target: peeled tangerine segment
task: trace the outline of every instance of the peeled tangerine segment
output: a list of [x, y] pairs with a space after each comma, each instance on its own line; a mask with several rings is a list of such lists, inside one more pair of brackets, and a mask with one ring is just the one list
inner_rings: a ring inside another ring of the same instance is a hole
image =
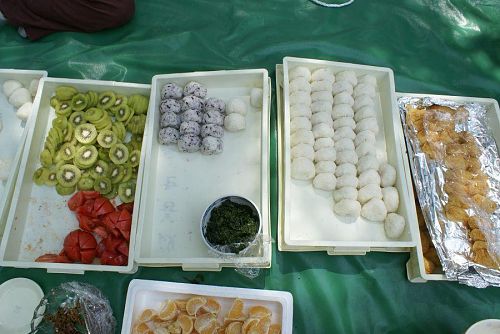
[[191, 333], [193, 330], [193, 321], [191, 317], [185, 314], [180, 314], [177, 319], [177, 321], [182, 329], [182, 333]]
[[272, 324], [269, 329], [268, 334], [280, 334], [281, 332], [281, 325], [279, 324]]
[[231, 307], [231, 308], [227, 314], [226, 317], [227, 320], [244, 320], [246, 317], [243, 312], [244, 304], [242, 300], [238, 298], [236, 299], [235, 299]]
[[144, 322], [141, 322], [135, 326], [133, 332], [133, 334], [144, 334], [152, 332], [148, 325]]
[[178, 310], [185, 312], [186, 312], [186, 308], [187, 300], [183, 300], [179, 299], [180, 300], [175, 300], [176, 305]]
[[247, 318], [242, 325], [241, 329], [243, 334], [248, 333], [250, 329], [254, 328], [255, 327], [259, 324], [259, 319], [255, 318]]
[[267, 317], [260, 319], [257, 325], [251, 327], [247, 333], [250, 334], [267, 334], [271, 325], [271, 322], [270, 317]]
[[164, 302], [158, 316], [159, 316], [160, 319], [165, 320], [171, 320], [175, 318], [178, 312], [177, 311], [177, 307], [175, 301], [171, 300], [167, 300], [169, 301]]
[[206, 313], [196, 317], [194, 324], [194, 326], [195, 330], [201, 334], [204, 333], [211, 333], [215, 331], [216, 323], [216, 317], [210, 313]]
[[156, 316], [156, 312], [154, 310], [150, 309], [145, 309], [141, 314], [139, 318], [139, 322], [146, 322], [152, 320], [152, 318]]
[[272, 313], [267, 307], [258, 305], [257, 306], [253, 306], [249, 308], [248, 312], [248, 316], [251, 318], [262, 318], [269, 317], [273, 314]]
[[213, 298], [207, 298], [207, 301], [203, 308], [206, 312], [214, 314], [218, 314], [221, 308], [221, 305]]
[[227, 326], [225, 330], [225, 334], [242, 334], [242, 323], [240, 322], [232, 322]]
[[205, 305], [207, 301], [205, 298], [201, 297], [193, 297], [189, 299], [186, 304], [186, 310], [189, 315], [196, 315], [196, 314], [201, 307]]

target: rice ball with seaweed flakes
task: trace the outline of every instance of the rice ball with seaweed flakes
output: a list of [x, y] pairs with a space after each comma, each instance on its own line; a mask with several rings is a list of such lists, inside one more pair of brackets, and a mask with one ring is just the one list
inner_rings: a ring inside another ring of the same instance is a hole
[[206, 136], [208, 137], [203, 138], [201, 148], [201, 153], [207, 155], [220, 154], [223, 150], [223, 141], [219, 138], [214, 137], [210, 136]]
[[214, 124], [206, 124], [201, 127], [201, 136], [203, 137], [212, 136], [210, 137], [222, 138], [224, 135], [224, 130], [221, 126]]
[[177, 143], [178, 140], [180, 136], [179, 130], [176, 129], [171, 127], [167, 127], [167, 128], [160, 129], [159, 134], [159, 143], [164, 145], [167, 144], [172, 144]]
[[211, 97], [205, 100], [204, 112], [205, 111], [206, 112], [212, 110], [213, 110], [217, 111], [221, 113], [225, 113], [226, 109], [226, 105], [224, 101], [218, 98], [212, 97]]
[[214, 124], [222, 126], [224, 123], [224, 115], [218, 111], [212, 110], [203, 114], [203, 122], [206, 124]]
[[181, 121], [179, 115], [172, 112], [165, 112], [161, 117], [160, 126], [163, 127], [172, 127], [178, 129], [180, 125]]
[[200, 123], [202, 122], [202, 112], [192, 109], [187, 110], [181, 114], [181, 121], [184, 122], [192, 121]]
[[184, 152], [190, 153], [198, 151], [200, 149], [201, 143], [199, 136], [191, 135], [181, 135], [178, 141], [178, 147], [179, 151]]
[[204, 104], [203, 100], [198, 97], [191, 95], [189, 96], [185, 96], [181, 101], [181, 110], [184, 111], [191, 109], [198, 110], [202, 110], [204, 106]]
[[192, 82], [187, 83], [184, 88], [184, 95], [187, 96], [192, 95], [200, 98], [203, 99], [206, 97], [207, 93], [207, 89], [199, 83], [194, 81], [190, 81]]
[[166, 99], [161, 102], [159, 109], [162, 114], [167, 112], [171, 112], [178, 113], [181, 111], [181, 106], [178, 100], [173, 99], [169, 98], [170, 99]]
[[183, 88], [178, 85], [174, 83], [167, 83], [162, 87], [161, 94], [161, 98], [162, 100], [169, 99], [181, 99], [183, 95]]
[[234, 113], [236, 113], [244, 116], [245, 115], [247, 114], [247, 107], [246, 103], [242, 100], [238, 98], [234, 98], [229, 101], [226, 111], [227, 114]]
[[231, 113], [226, 116], [224, 120], [224, 126], [226, 130], [233, 132], [244, 130], [246, 126], [246, 122], [245, 117], [240, 114], [236, 113]]
[[189, 134], [190, 135], [194, 135], [198, 136], [199, 135], [201, 130], [200, 127], [199, 123], [192, 121], [187, 121], [189, 122], [185, 122], [181, 123], [180, 128], [180, 133], [181, 135], [185, 135]]

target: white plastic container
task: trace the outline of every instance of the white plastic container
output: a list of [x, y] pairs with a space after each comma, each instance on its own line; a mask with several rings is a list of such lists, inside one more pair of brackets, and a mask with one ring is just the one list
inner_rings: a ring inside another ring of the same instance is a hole
[[[459, 103], [477, 103], [486, 107], [488, 120], [487, 124], [490, 127], [491, 133], [497, 144], [497, 148], [500, 141], [500, 109], [497, 101], [493, 99], [472, 97], [453, 96], [407, 93], [397, 93], [397, 98], [404, 97], [432, 97], [455, 101]], [[418, 233], [416, 235], [417, 244], [415, 249], [411, 252], [409, 260], [406, 265], [408, 278], [411, 282], [420, 283], [430, 280], [450, 280], [443, 274], [430, 274], [426, 273], [425, 269], [420, 237]], [[412, 191], [409, 195], [411, 201], [415, 203], [416, 199]], [[405, 144], [404, 152], [407, 157], [407, 149]], [[411, 176], [411, 171], [409, 168], [407, 174]], [[402, 129], [402, 124], [399, 117], [399, 124]], [[418, 221], [417, 223], [417, 230], [418, 228]]]
[[219, 320], [222, 320], [222, 315], [226, 314], [235, 299], [238, 298], [242, 299], [246, 308], [250, 306], [259, 305], [268, 307], [272, 312], [272, 323], [280, 323], [282, 327], [282, 334], [292, 334], [293, 320], [293, 297], [289, 292], [241, 288], [223, 287], [167, 282], [140, 280], [131, 280], [131, 282], [128, 289], [121, 334], [128, 334], [132, 333], [133, 325], [140, 315], [142, 311], [148, 308], [155, 309], [159, 309], [162, 302], [171, 299], [187, 299], [194, 296], [214, 297], [221, 305], [221, 310], [219, 314]]
[[[6, 161], [10, 161], [10, 171], [6, 180], [0, 182], [0, 235], [2, 235], [4, 230], [6, 221], [19, 168], [19, 164], [23, 150], [28, 130], [34, 123], [31, 118], [26, 123], [16, 117], [16, 108], [9, 103], [7, 98], [3, 93], [2, 87], [4, 82], [11, 79], [19, 81], [27, 90], [32, 80], [48, 76], [46, 71], [19, 70], [15, 69], [0, 69], [0, 121], [2, 124], [0, 132], [0, 160]], [[33, 103], [35, 106], [38, 102], [40, 94], [37, 94]]]
[[[403, 154], [404, 138], [398, 119], [393, 74], [392, 69], [386, 68], [301, 58], [284, 57], [282, 75], [277, 72], [278, 112], [279, 131], [280, 201], [278, 236], [280, 250], [293, 251], [326, 251], [330, 255], [363, 255], [370, 251], [380, 251], [389, 252], [408, 251], [415, 246], [415, 236], [418, 232], [416, 220], [415, 206], [408, 195], [411, 191], [411, 180], [404, 170], [408, 162]], [[319, 68], [329, 68], [335, 73], [346, 70], [354, 71], [358, 77], [367, 74], [373, 75], [377, 79], [378, 91], [376, 96], [375, 110], [380, 131], [377, 137], [377, 155], [380, 161], [387, 161], [396, 168], [397, 174], [396, 186], [400, 197], [399, 213], [405, 218], [407, 224], [402, 236], [397, 240], [388, 239], [385, 235], [383, 224], [370, 222], [361, 217], [354, 223], [344, 223], [333, 211], [333, 197], [330, 192], [316, 191], [311, 182], [298, 181], [291, 178], [290, 139], [290, 120], [288, 71], [298, 66], [305, 66], [312, 71]]]
[[[32, 180], [33, 174], [40, 164], [39, 156], [43, 148], [45, 139], [55, 114], [50, 105], [50, 99], [59, 85], [70, 85], [81, 91], [93, 90], [99, 92], [110, 90], [123, 95], [137, 94], [150, 95], [150, 85], [104, 81], [46, 78], [41, 81], [40, 88], [41, 92], [32, 114], [33, 126], [28, 130], [25, 149], [23, 153], [12, 202], [0, 248], [0, 265], [5, 266], [23, 268], [45, 268], [50, 272], [83, 274], [86, 270], [101, 271], [113, 271], [123, 273], [131, 273], [134, 269], [134, 250], [140, 198], [144, 163], [145, 149], [142, 150], [135, 197], [137, 203], [134, 208], [131, 231], [128, 262], [127, 266], [112, 266], [96, 264], [78, 264], [42, 263], [34, 261], [37, 257], [47, 253], [58, 253], [62, 250], [64, 238], [69, 232], [78, 228], [78, 222], [74, 213], [69, 210], [66, 203], [70, 196], [59, 196], [54, 187], [36, 186]], [[149, 130], [146, 126], [145, 138]]]
[[[271, 253], [269, 209], [269, 114], [270, 84], [267, 71], [262, 69], [250, 70], [221, 71], [160, 75], [153, 77], [152, 90], [149, 111], [150, 118], [147, 125], [150, 130], [145, 137], [146, 169], [141, 197], [140, 219], [142, 223], [138, 231], [136, 253], [137, 263], [141, 266], [181, 266], [185, 270], [219, 271], [223, 267], [233, 267], [239, 265], [253, 267], [269, 267], [271, 263]], [[199, 82], [208, 89], [208, 97], [219, 97], [227, 103], [231, 98], [242, 98], [247, 104], [246, 129], [238, 132], [224, 132], [224, 151], [219, 155], [205, 156], [199, 152], [191, 153], [180, 153], [176, 145], [162, 145], [158, 143], [160, 94], [162, 86], [171, 81], [182, 86], [193, 80]], [[262, 221], [262, 231], [264, 242], [258, 249], [258, 254], [254, 256], [232, 258], [218, 256], [210, 251], [203, 241], [200, 234], [200, 218], [204, 211], [213, 201], [229, 194], [241, 196], [249, 199], [257, 205], [261, 213]], [[253, 87], [263, 88], [263, 109], [259, 111], [250, 105], [250, 92]]]

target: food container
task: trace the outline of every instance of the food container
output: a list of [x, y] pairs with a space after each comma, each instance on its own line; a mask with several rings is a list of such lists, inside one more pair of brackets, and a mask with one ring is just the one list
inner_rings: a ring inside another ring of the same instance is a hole
[[[26, 123], [16, 117], [16, 108], [9, 103], [7, 98], [3, 93], [2, 88], [5, 81], [11, 79], [16, 80], [22, 83], [24, 87], [28, 88], [32, 80], [48, 76], [46, 71], [19, 70], [15, 69], [0, 69], [0, 121], [4, 127], [0, 132], [0, 143], [9, 143], [0, 147], [0, 160], [6, 161], [10, 161], [10, 173], [5, 181], [0, 181], [0, 235], [2, 235], [5, 227], [17, 175], [19, 168], [19, 164], [23, 150], [28, 130], [34, 123], [31, 118]], [[33, 101], [34, 106], [38, 103], [40, 94], [37, 94]]]
[[[123, 273], [129, 273], [135, 270], [134, 263], [136, 233], [143, 172], [144, 168], [144, 150], [142, 150], [135, 197], [136, 203], [132, 220], [128, 264], [124, 266], [114, 266], [94, 264], [83, 264], [43, 263], [33, 261], [38, 257], [47, 253], [59, 253], [63, 246], [64, 238], [69, 232], [78, 228], [78, 222], [74, 213], [69, 210], [66, 203], [70, 196], [59, 196], [53, 187], [37, 186], [32, 180], [33, 173], [39, 167], [39, 157], [44, 145], [45, 138], [51, 126], [51, 122], [55, 115], [50, 106], [50, 99], [58, 86], [63, 85], [73, 86], [80, 91], [93, 90], [99, 92], [110, 90], [120, 94], [141, 94], [149, 96], [150, 92], [150, 85], [104, 81], [47, 78], [41, 81], [39, 96], [32, 115], [33, 126], [30, 127], [27, 136], [25, 149], [23, 153], [12, 202], [0, 248], [0, 264], [4, 266], [22, 268], [43, 268], [50, 272], [83, 274], [86, 270], [101, 271], [111, 271]], [[145, 137], [149, 131], [146, 127], [145, 132]]]
[[489, 334], [500, 333], [500, 319], [486, 319], [478, 322], [469, 327], [465, 333], [466, 334]]
[[229, 254], [235, 254], [230, 252], [224, 252], [220, 250], [208, 241], [206, 237], [206, 231], [208, 223], [210, 220], [212, 211], [227, 201], [247, 206], [251, 208], [253, 213], [258, 217], [258, 221], [259, 227], [255, 236], [248, 247], [243, 249], [238, 253], [245, 253], [246, 251], [251, 245], [255, 240], [258, 234], [261, 233], [262, 227], [262, 221], [260, 213], [257, 206], [250, 200], [240, 196], [230, 195], [232, 196], [225, 196], [215, 201], [205, 210], [202, 216], [200, 224], [200, 228], [201, 236], [206, 245], [214, 252], [222, 255]]
[[[493, 99], [472, 97], [453, 96], [407, 93], [398, 93], [396, 98], [405, 97], [431, 97], [454, 101], [460, 103], [477, 103], [486, 107], [488, 120], [488, 126], [490, 127], [491, 133], [497, 144], [500, 143], [500, 109], [497, 101]], [[426, 273], [424, 266], [424, 262], [420, 237], [418, 232], [416, 236], [417, 244], [410, 254], [410, 258], [406, 265], [408, 279], [412, 282], [418, 283], [430, 280], [450, 280], [443, 274], [432, 274]], [[418, 201], [412, 191], [409, 195], [412, 202]], [[399, 118], [399, 124], [402, 128], [402, 124]], [[405, 155], [407, 155], [406, 145], [405, 147]], [[411, 171], [407, 172], [411, 175]]]
[[[217, 271], [224, 267], [269, 267], [271, 262], [270, 224], [269, 215], [269, 129], [270, 83], [267, 71], [263, 69], [249, 70], [221, 71], [160, 75], [153, 77], [148, 124], [148, 132], [145, 136], [146, 172], [143, 182], [139, 218], [142, 223], [138, 230], [136, 253], [137, 263], [141, 266], [153, 266], [157, 267], [180, 266], [185, 270], [196, 270]], [[224, 152], [210, 157], [199, 153], [180, 153], [176, 145], [160, 145], [158, 141], [160, 92], [165, 83], [173, 82], [181, 86], [193, 80], [199, 82], [208, 89], [208, 97], [219, 97], [227, 103], [231, 98], [242, 98], [247, 104], [246, 129], [235, 133], [224, 131]], [[262, 217], [262, 237], [263, 241], [255, 255], [239, 257], [223, 257], [210, 251], [200, 235], [200, 218], [207, 207], [216, 199], [231, 193], [236, 193], [249, 199], [257, 205]], [[263, 88], [262, 109], [258, 110], [250, 106], [250, 92], [253, 87]]]
[[[280, 323], [282, 326], [282, 334], [291, 334], [293, 325], [293, 297], [289, 292], [212, 286], [142, 280], [131, 280], [131, 282], [128, 289], [121, 334], [131, 334], [134, 323], [138, 318], [143, 310], [148, 308], [153, 309], [159, 309], [162, 302], [169, 299], [186, 299], [195, 296], [214, 297], [221, 305], [221, 309], [220, 314], [226, 314], [235, 298], [239, 298], [243, 300], [245, 307], [257, 305], [267, 306], [272, 312], [272, 323]], [[218, 320], [222, 320], [220, 316]]]
[[[325, 251], [330, 255], [363, 255], [370, 251], [397, 252], [410, 250], [416, 243], [415, 239], [418, 232], [414, 201], [410, 200], [409, 194], [412, 188], [407, 158], [404, 154], [404, 138], [397, 111], [393, 74], [392, 69], [386, 68], [301, 58], [285, 57], [282, 65], [277, 66], [278, 133], [279, 181], [278, 246], [281, 251]], [[325, 192], [317, 193], [311, 184], [305, 185], [303, 181], [299, 181], [291, 179], [290, 138], [290, 120], [288, 70], [297, 66], [304, 66], [312, 70], [319, 68], [329, 68], [335, 73], [345, 70], [353, 70], [357, 76], [371, 74], [377, 79], [378, 91], [376, 97], [375, 109], [377, 113], [377, 121], [381, 131], [377, 136], [377, 153], [379, 160], [386, 161], [395, 167], [397, 174], [396, 185], [400, 198], [400, 203], [398, 213], [404, 217], [407, 223], [402, 236], [397, 240], [389, 239], [385, 236], [383, 224], [370, 222], [361, 217], [354, 223], [349, 224], [340, 220], [333, 212], [333, 201], [331, 193]]]

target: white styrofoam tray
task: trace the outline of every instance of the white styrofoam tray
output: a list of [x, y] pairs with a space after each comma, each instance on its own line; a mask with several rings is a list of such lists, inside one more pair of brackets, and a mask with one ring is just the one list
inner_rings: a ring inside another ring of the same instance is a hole
[[[0, 118], [3, 128], [0, 132], [0, 160], [6, 161], [10, 161], [10, 171], [6, 180], [0, 182], [0, 235], [2, 235], [5, 225], [9, 209], [16, 178], [19, 168], [19, 164], [27, 134], [27, 131], [33, 124], [30, 118], [26, 123], [16, 117], [16, 108], [9, 104], [7, 97], [3, 93], [2, 89], [4, 81], [12, 79], [21, 82], [25, 88], [29, 89], [29, 86], [32, 80], [41, 78], [47, 76], [47, 71], [42, 71], [7, 69], [0, 69]], [[36, 105], [39, 94], [38, 93], [34, 101]]]
[[[493, 99], [487, 98], [468, 97], [424, 94], [404, 93], [397, 93], [396, 95], [398, 99], [401, 97], [432, 97], [455, 101], [459, 103], [476, 103], [485, 106], [487, 111], [486, 115], [488, 119], [487, 123], [490, 128], [490, 132], [497, 144], [500, 143], [500, 109], [497, 101]], [[406, 263], [408, 279], [412, 282], [417, 283], [425, 282], [429, 280], [450, 280], [443, 274], [428, 274], [425, 270], [420, 237], [418, 233], [416, 239], [417, 241], [416, 248], [411, 252], [409, 261]], [[410, 200], [413, 202], [417, 201], [412, 190], [409, 194]], [[402, 130], [402, 125], [398, 109], [398, 125]], [[404, 151], [406, 156], [409, 155], [405, 144]], [[408, 167], [408, 174], [412, 175], [411, 169]], [[416, 227], [418, 230], [418, 221]]]
[[293, 320], [293, 297], [289, 292], [240, 288], [210, 286], [204, 285], [141, 280], [133, 279], [130, 284], [128, 289], [121, 334], [131, 334], [133, 327], [141, 312], [148, 308], [158, 310], [162, 302], [171, 299], [187, 299], [194, 296], [214, 297], [221, 305], [221, 310], [219, 314], [219, 321], [223, 321], [222, 316], [227, 313], [236, 297], [242, 299], [246, 308], [256, 305], [260, 305], [268, 307], [272, 312], [272, 323], [280, 323], [282, 326], [282, 334], [292, 334]]
[[[285, 207], [281, 212], [283, 225], [282, 235], [285, 240], [279, 244], [286, 244], [290, 250], [301, 251], [311, 251], [326, 250], [330, 255], [363, 254], [369, 251], [383, 251], [387, 252], [406, 251], [415, 246], [416, 222], [415, 206], [408, 196], [411, 188], [411, 181], [405, 173], [405, 166], [408, 162], [407, 157], [403, 155], [404, 139], [401, 127], [397, 126], [398, 118], [393, 73], [391, 69], [386, 68], [319, 60], [289, 57], [284, 57], [283, 62], [283, 98], [282, 123], [283, 177], [280, 181], [283, 187], [283, 194], [279, 203]], [[292, 179], [290, 173], [291, 168], [290, 149], [290, 120], [288, 70], [298, 66], [308, 67], [311, 71], [320, 68], [329, 68], [335, 73], [345, 70], [353, 70], [357, 76], [371, 74], [377, 79], [378, 89], [375, 107], [380, 132], [377, 136], [377, 156], [380, 161], [387, 161], [396, 168], [397, 174], [396, 186], [400, 197], [399, 213], [408, 221], [405, 230], [398, 241], [386, 238], [383, 226], [379, 223], [369, 221], [361, 217], [354, 223], [347, 223], [333, 212], [333, 193], [314, 189], [310, 181], [306, 182]]]
[[[270, 239], [269, 204], [269, 114], [270, 84], [267, 71], [262, 69], [249, 70], [221, 71], [160, 75], [153, 77], [151, 98], [149, 109], [150, 118], [147, 127], [151, 130], [145, 138], [146, 162], [147, 166], [141, 197], [140, 219], [143, 223], [138, 230], [136, 253], [137, 263], [142, 266], [181, 266], [185, 270], [207, 270], [216, 271], [225, 266], [233, 267], [237, 265], [256, 267], [269, 267], [271, 262], [271, 246], [270, 242], [264, 242], [257, 256], [233, 258], [221, 258], [212, 254], [202, 240], [200, 230], [200, 219], [205, 209], [215, 200], [226, 195], [239, 195], [250, 199], [258, 206], [262, 217], [262, 232], [265, 241]], [[192, 80], [198, 81], [208, 89], [208, 97], [217, 97], [223, 99], [226, 103], [232, 98], [238, 97], [247, 102], [246, 129], [235, 133], [224, 131], [224, 151], [219, 155], [206, 156], [198, 152], [192, 153], [180, 153], [176, 145], [160, 145], [158, 141], [160, 92], [163, 85], [171, 81], [182, 86]], [[250, 89], [258, 86], [263, 89], [262, 111], [258, 111], [249, 104]]]
[[[137, 94], [150, 95], [150, 85], [105, 81], [46, 78], [41, 81], [39, 103], [35, 106], [32, 114], [34, 126], [29, 129], [18, 175], [5, 231], [0, 248], [0, 264], [4, 266], [24, 268], [46, 268], [49, 272], [82, 273], [87, 270], [102, 271], [114, 271], [128, 274], [134, 270], [134, 250], [136, 230], [138, 223], [138, 207], [144, 163], [144, 150], [142, 150], [136, 190], [136, 204], [134, 208], [129, 248], [128, 266], [111, 266], [96, 264], [73, 264], [45, 263], [33, 262], [38, 256], [48, 253], [59, 253], [62, 249], [65, 236], [71, 231], [78, 228], [78, 222], [74, 213], [67, 208], [67, 201], [71, 196], [59, 196], [54, 187], [40, 186], [35, 185], [32, 180], [33, 173], [39, 166], [39, 156], [43, 148], [44, 142], [55, 113], [50, 106], [50, 99], [59, 85], [70, 85], [81, 91], [93, 90], [99, 92], [110, 90], [123, 95]], [[146, 126], [145, 137], [149, 131]]]

